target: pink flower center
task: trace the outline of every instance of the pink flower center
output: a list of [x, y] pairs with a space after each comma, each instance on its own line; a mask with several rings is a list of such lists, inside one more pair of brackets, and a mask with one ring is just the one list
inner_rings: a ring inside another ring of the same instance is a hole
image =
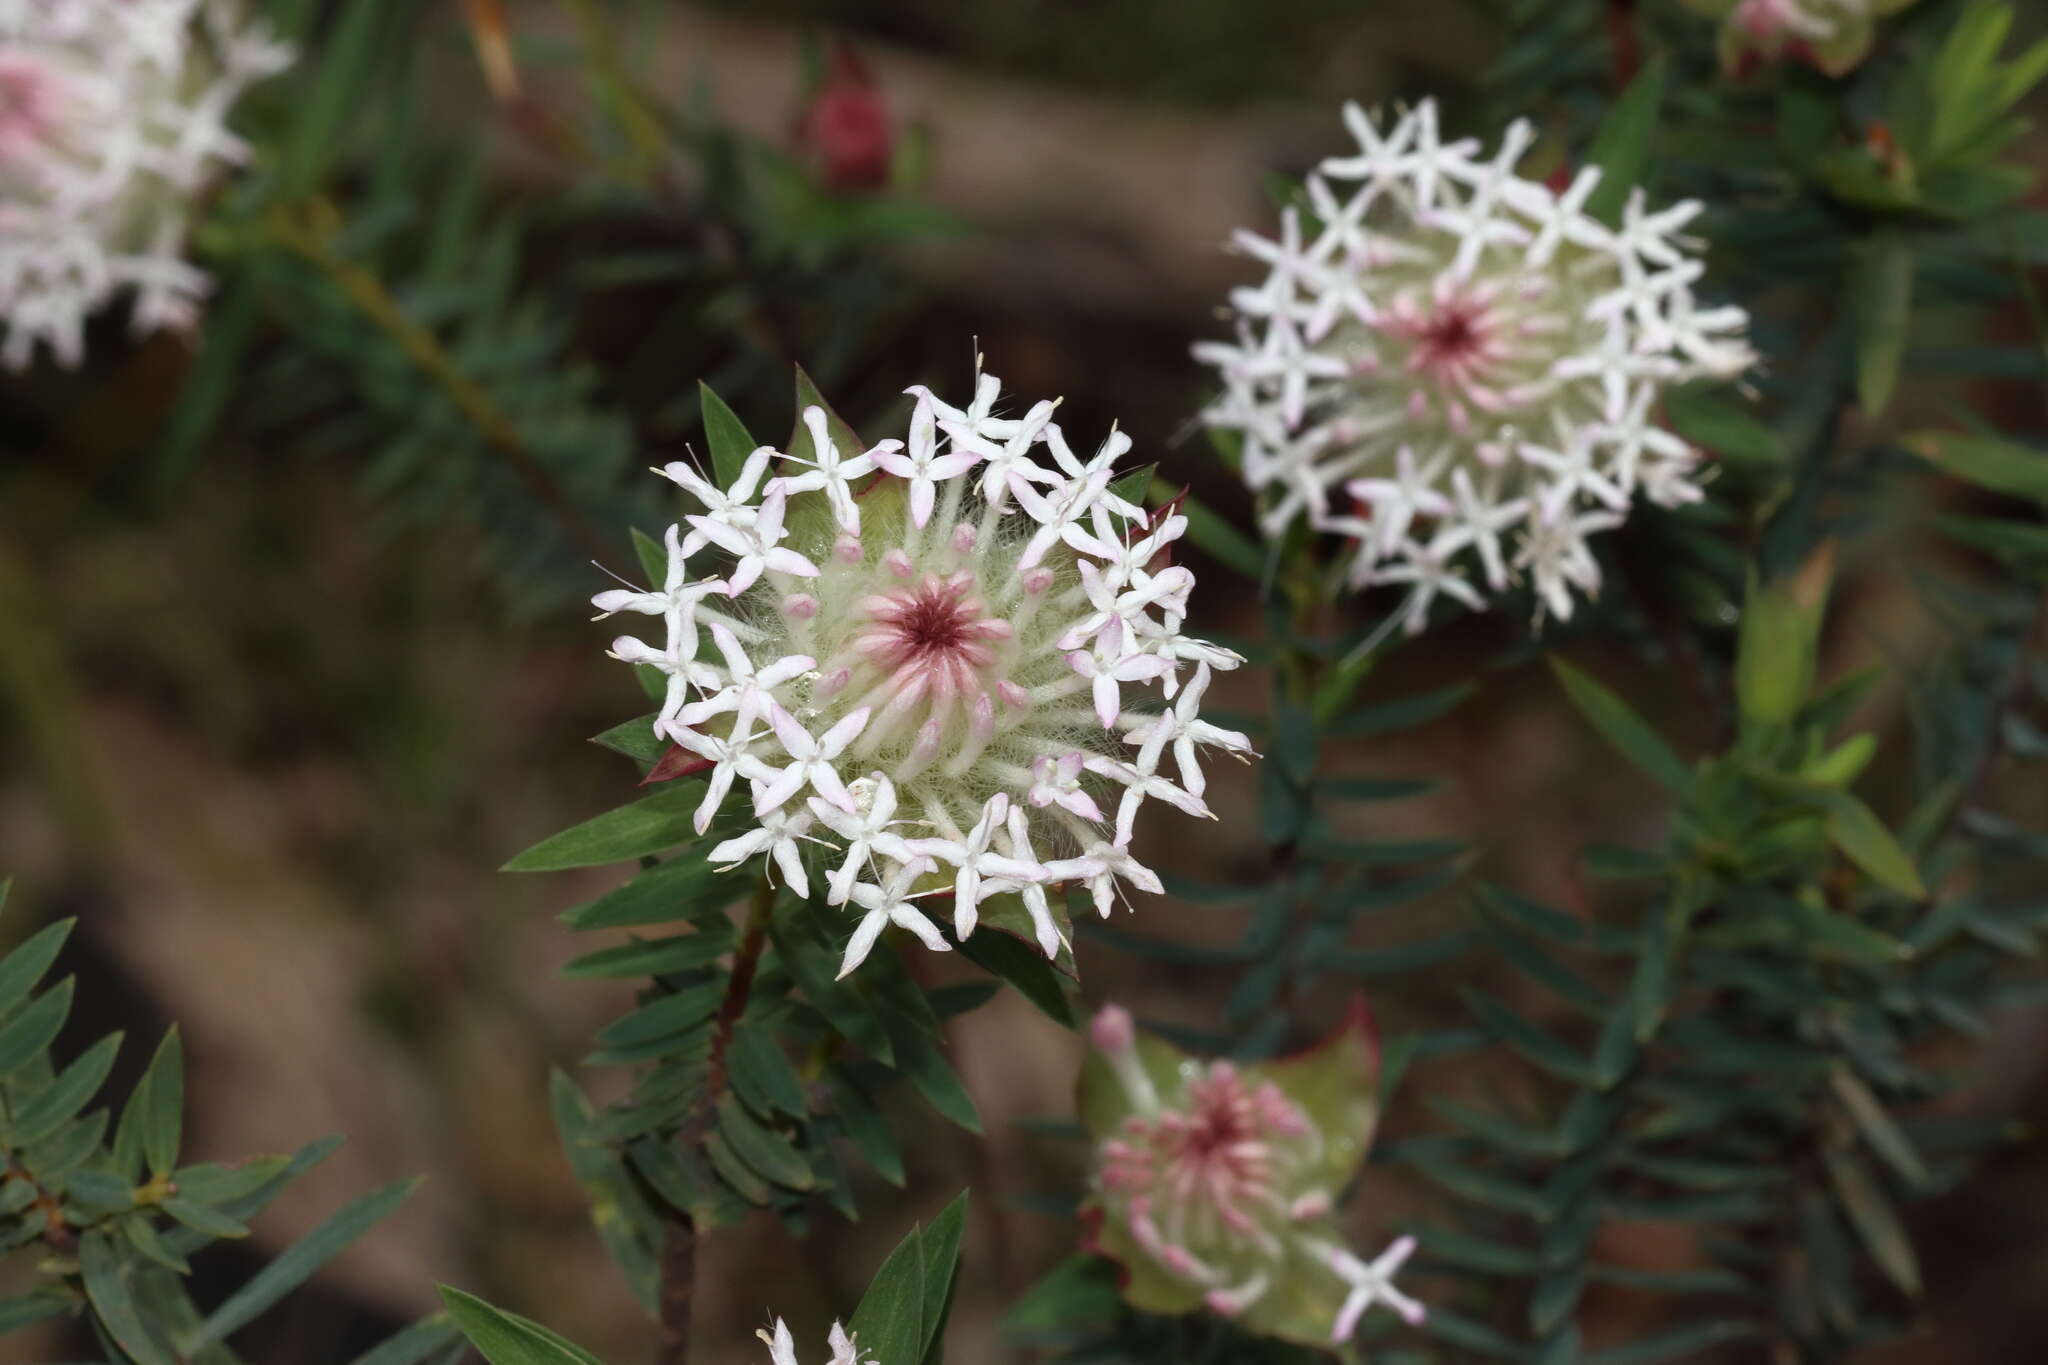
[[1164, 1200], [1170, 1222], [1181, 1223], [1192, 1213], [1210, 1212], [1239, 1234], [1252, 1232], [1255, 1211], [1277, 1209], [1275, 1143], [1308, 1136], [1310, 1124], [1300, 1109], [1271, 1083], [1249, 1088], [1233, 1065], [1220, 1061], [1188, 1085], [1186, 1108], [1127, 1120], [1123, 1138], [1104, 1144], [1103, 1184], [1109, 1191]]
[[916, 710], [923, 725], [944, 724], [956, 707], [966, 709], [978, 724], [992, 723], [993, 705], [988, 694], [1000, 683], [994, 677], [998, 643], [1013, 636], [1012, 623], [991, 615], [970, 572], [960, 571], [945, 575], [929, 574], [912, 585], [868, 596], [860, 604], [868, 619], [851, 640], [852, 650], [883, 674], [866, 699], [882, 707], [868, 729], [877, 740], [901, 728]]

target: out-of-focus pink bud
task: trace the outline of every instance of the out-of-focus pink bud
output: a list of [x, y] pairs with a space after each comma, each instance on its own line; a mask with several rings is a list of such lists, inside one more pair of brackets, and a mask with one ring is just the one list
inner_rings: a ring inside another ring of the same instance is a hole
[[876, 190], [887, 183], [894, 154], [895, 132], [883, 94], [866, 66], [851, 46], [842, 39], [834, 44], [827, 71], [798, 120], [797, 142], [815, 163], [821, 185], [834, 192], [858, 192]]
[[1136, 1043], [1134, 1022], [1129, 1012], [1120, 1006], [1111, 1005], [1103, 1008], [1092, 1021], [1090, 1031], [1092, 1040], [1096, 1048], [1105, 1054], [1116, 1055], [1130, 1052]]

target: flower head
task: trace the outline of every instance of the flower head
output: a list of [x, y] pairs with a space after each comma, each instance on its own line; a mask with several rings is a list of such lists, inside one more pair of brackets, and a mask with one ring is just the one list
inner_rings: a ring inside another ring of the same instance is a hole
[[[1091, 461], [1076, 458], [1044, 402], [1019, 420], [995, 417], [1000, 382], [978, 375], [975, 401], [957, 409], [919, 388], [906, 437], [864, 448], [820, 406], [805, 409], [790, 456], [759, 448], [726, 490], [681, 463], [663, 471], [701, 506], [668, 534], [668, 570], [660, 591], [608, 590], [598, 607], [662, 618], [666, 641], [616, 640], [614, 656], [660, 668], [670, 682], [655, 730], [703, 760], [708, 785], [697, 823], [703, 832], [736, 788], [752, 793], [747, 813], [712, 855], [721, 864], [767, 857], [790, 884], [807, 890], [803, 845], [822, 845], [827, 901], [863, 912], [843, 964], [850, 971], [889, 924], [904, 928], [937, 950], [948, 946], [933, 922], [949, 917], [958, 938], [973, 933], [991, 896], [1051, 957], [1066, 939], [1045, 890], [1053, 881], [1084, 880], [1106, 914], [1120, 881], [1156, 891], [1159, 881], [1128, 852], [1136, 812], [1150, 796], [1205, 817], [1196, 744], [1245, 751], [1244, 737], [1201, 722], [1197, 708], [1212, 671], [1236, 666], [1237, 655], [1182, 632], [1194, 576], [1170, 560], [1187, 519], [1168, 509], [1151, 515], [1110, 489], [1111, 462], [1130, 442], [1115, 434]], [[1160, 768], [1169, 753], [1179, 763], [1179, 783]]]
[[1157, 1039], [1139, 1035], [1127, 1011], [1111, 1006], [1098, 1013], [1090, 1029], [1093, 1048], [1081, 1078], [1080, 1109], [1096, 1147], [1096, 1172], [1088, 1212], [1094, 1249], [1120, 1262], [1126, 1273], [1125, 1296], [1146, 1312], [1177, 1313], [1202, 1305], [1258, 1331], [1320, 1345], [1347, 1340], [1370, 1303], [1385, 1301], [1413, 1323], [1423, 1308], [1391, 1285], [1391, 1275], [1413, 1245], [1404, 1238], [1374, 1262], [1359, 1261], [1337, 1236], [1334, 1199], [1366, 1153], [1376, 1112], [1378, 1050], [1361, 1001], [1340, 1031], [1314, 1050], [1282, 1061], [1248, 1066], [1189, 1058]]
[[1700, 306], [1693, 293], [1702, 268], [1678, 233], [1701, 209], [1691, 201], [1653, 212], [1636, 190], [1613, 227], [1584, 211], [1601, 172], [1587, 167], [1561, 192], [1515, 172], [1536, 134], [1526, 122], [1512, 125], [1491, 157], [1470, 141], [1443, 142], [1434, 105], [1426, 100], [1385, 129], [1354, 106], [1345, 111], [1360, 152], [1326, 160], [1307, 181], [1309, 217], [1290, 207], [1276, 241], [1240, 232], [1238, 246], [1268, 268], [1263, 284], [1233, 292], [1236, 339], [1197, 345], [1195, 356], [1216, 368], [1224, 386], [1204, 421], [1241, 438], [1243, 477], [1261, 497], [1261, 525], [1272, 535], [1298, 519], [1346, 539], [1350, 584], [1411, 583], [1407, 625], [1419, 630], [1436, 595], [1476, 604], [1524, 572], [1549, 610], [1568, 616], [1575, 596], [1599, 586], [1592, 559], [1570, 547], [1528, 548], [1616, 525], [1638, 494], [1668, 505], [1696, 499], [1696, 450], [1656, 425], [1656, 399], [1674, 382], [1738, 375], [1753, 363], [1741, 309]]
[[260, 24], [243, 24], [235, 0], [10, 0], [0, 6], [0, 319], [5, 319], [0, 361], [20, 369], [41, 342], [68, 366], [82, 359], [84, 319], [119, 294], [133, 292], [132, 321], [137, 332], [189, 325], [207, 288], [207, 277], [182, 258], [192, 203], [211, 176], [245, 158], [246, 146], [225, 127], [235, 101], [249, 84], [285, 68], [291, 56]]
[[[771, 1330], [761, 1329], [756, 1335], [769, 1346], [772, 1365], [799, 1365], [792, 1335], [784, 1321], [777, 1317]], [[836, 1320], [830, 1330], [829, 1343], [832, 1353], [827, 1365], [879, 1365], [873, 1358], [862, 1359], [852, 1335], [847, 1333]]]
[[1808, 62], [1829, 75], [1841, 76], [1861, 63], [1869, 51], [1878, 19], [1908, 7], [1915, 0], [1686, 0], [1693, 8], [1723, 20], [1720, 43], [1723, 64], [1732, 74], [1745, 75], [1762, 65], [1788, 59]]

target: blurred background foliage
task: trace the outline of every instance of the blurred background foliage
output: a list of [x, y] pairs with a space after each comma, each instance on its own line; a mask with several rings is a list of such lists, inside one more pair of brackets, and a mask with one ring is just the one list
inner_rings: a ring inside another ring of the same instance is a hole
[[[459, 5], [279, 0], [265, 6], [314, 58], [250, 99], [245, 128], [275, 155], [221, 191], [200, 246], [228, 282], [197, 337], [132, 343], [107, 321], [84, 368], [0, 377], [0, 865], [18, 877], [3, 939], [78, 914], [57, 970], [78, 972], [75, 1046], [114, 1027], [144, 1039], [182, 1023], [191, 1160], [294, 1151], [329, 1131], [352, 1139], [256, 1222], [257, 1243], [282, 1247], [348, 1198], [418, 1172], [427, 1184], [245, 1345], [251, 1361], [340, 1361], [425, 1310], [440, 1279], [535, 1315], [608, 1359], [637, 1359], [648, 1329], [597, 1239], [550, 1122], [547, 1074], [627, 1006], [627, 984], [562, 980], [554, 968], [588, 947], [552, 915], [613, 885], [615, 874], [513, 880], [492, 871], [513, 851], [622, 797], [618, 759], [580, 741], [642, 708], [579, 603], [634, 563], [627, 526], [657, 530], [672, 514], [643, 470], [699, 442], [699, 378], [761, 431], [779, 430], [800, 361], [855, 426], [899, 416], [904, 385], [964, 383], [974, 339], [1017, 393], [1062, 393], [1082, 429], [1119, 421], [1169, 476], [1233, 515], [1244, 500], [1188, 424], [1204, 386], [1185, 349], [1243, 265], [1219, 248], [1232, 226], [1271, 218], [1269, 180], [1339, 146], [1335, 104], [1434, 94], [1466, 129], [1529, 111], [1578, 146], [1613, 93], [1612, 4], [1419, 0], [974, 5], [485, 0]], [[2012, 662], [1966, 650], [1999, 562], [1935, 535], [1937, 518], [1999, 505], [1957, 484], [1937, 506], [1886, 477], [1911, 461], [1886, 435], [1949, 424], [1959, 402], [2021, 431], [2042, 427], [2040, 352], [2029, 310], [2045, 255], [2037, 236], [2002, 279], [1946, 272], [1971, 307], [1919, 315], [1882, 425], [1851, 434], [1878, 457], [1819, 467], [1782, 558], [1796, 562], [1820, 530], [1848, 531], [1818, 669], [1823, 684], [1877, 661], [1893, 670], [1856, 711], [1886, 742], [1876, 786], [1897, 792], [1999, 723], [1959, 706]], [[722, 1234], [699, 1291], [703, 1360], [751, 1360], [771, 1308], [815, 1342], [908, 1224], [973, 1186], [954, 1360], [998, 1359], [996, 1315], [1067, 1249], [1079, 1151], [1030, 1121], [1068, 1115], [1079, 1043], [1009, 992], [950, 1027], [950, 1053], [983, 1114], [984, 1142], [902, 1103], [909, 1190], [860, 1202], [893, 1215], [798, 1242], [765, 1218]], [[1323, 736], [1325, 778], [1442, 780], [1403, 804], [1355, 807], [1343, 832], [1385, 841], [1465, 840], [1462, 871], [1583, 913], [1611, 894], [1576, 856], [1588, 837], [1654, 848], [1659, 814], [1502, 618], [1446, 624], [1374, 672], [1373, 701], [1449, 696]], [[1916, 1213], [1933, 1313], [1885, 1360], [2005, 1363], [2048, 1350], [2048, 1313], [2035, 1303], [2048, 1168], [2038, 1144], [2006, 1145], [1982, 1177]], [[1642, 516], [1614, 540], [1629, 575], [1561, 641], [1690, 755], [1722, 744], [1668, 646], [1676, 620], [1728, 626], [1729, 565], [1657, 558], [1675, 519]], [[1193, 907], [1165, 896], [1081, 947], [1086, 996], [1200, 1030], [1222, 1019], [1255, 907]], [[1475, 984], [1542, 1018], [1561, 1006], [1473, 944], [1472, 919], [1447, 879], [1372, 920], [1345, 948], [1371, 962], [1383, 1024], [1455, 1040]], [[1214, 837], [1139, 850], [1184, 882], [1262, 877], [1256, 769], [1216, 773]], [[2038, 1007], [1987, 1037], [1961, 1103], [2044, 1117]], [[1860, 382], [1853, 342], [1780, 315], [1772, 351], [1808, 360], [1761, 379], [1773, 400]], [[1386, 1116], [1386, 1142], [1439, 1126], [1416, 1097], [1477, 1095], [1501, 1084], [1500, 1058], [1447, 1044]], [[1729, 148], [1697, 148], [1665, 189], [1728, 204], [1762, 191]], [[1206, 565], [1201, 628], [1222, 639], [1259, 633], [1257, 586]], [[1376, 1166], [1354, 1206], [1373, 1228], [1425, 1212], [1430, 1196], [1410, 1172]], [[1586, 1295], [1587, 1339], [1639, 1335], [1652, 1300], [1616, 1281]], [[2040, 779], [1997, 772], [1983, 802], [2024, 826], [2048, 822]], [[1644, 1224], [1607, 1254], [1646, 1269], [1683, 1254], [1686, 1233]], [[1344, 986], [1326, 979], [1291, 1003], [1300, 1037], [1336, 1018]], [[1734, 273], [1805, 231], [1796, 213], [1716, 260]], [[1697, 33], [1670, 80], [1677, 101], [1710, 76]], [[1242, 673], [1216, 684], [1224, 708], [1262, 710], [1260, 684]], [[1176, 961], [1114, 951], [1126, 933], [1189, 945]], [[195, 1297], [219, 1300], [255, 1262], [202, 1270]], [[1658, 36], [1701, 21], [1647, 0], [1640, 19]], [[1929, 0], [1901, 22], [1937, 26], [1957, 7]], [[2024, 721], [1999, 741], [2022, 755], [2045, 746]], [[148, 1054], [128, 1048], [112, 1084], [133, 1086]], [[1844, 195], [1882, 193], [1844, 160]], [[26, 1359], [66, 1358], [49, 1336]]]

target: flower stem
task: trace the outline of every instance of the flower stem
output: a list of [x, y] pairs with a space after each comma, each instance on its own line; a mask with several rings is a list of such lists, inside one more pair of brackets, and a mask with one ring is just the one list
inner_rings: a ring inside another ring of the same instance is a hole
[[[764, 948], [777, 892], [764, 871], [748, 907], [726, 988], [714, 1019], [708, 1070], [698, 1104], [676, 1134], [675, 1144], [690, 1156], [703, 1143], [715, 1121], [717, 1105], [727, 1086], [727, 1056], [736, 1024], [745, 1011]], [[666, 1217], [658, 1300], [660, 1323], [655, 1365], [686, 1365], [694, 1297], [698, 1231], [692, 1211], [671, 1207]]]

